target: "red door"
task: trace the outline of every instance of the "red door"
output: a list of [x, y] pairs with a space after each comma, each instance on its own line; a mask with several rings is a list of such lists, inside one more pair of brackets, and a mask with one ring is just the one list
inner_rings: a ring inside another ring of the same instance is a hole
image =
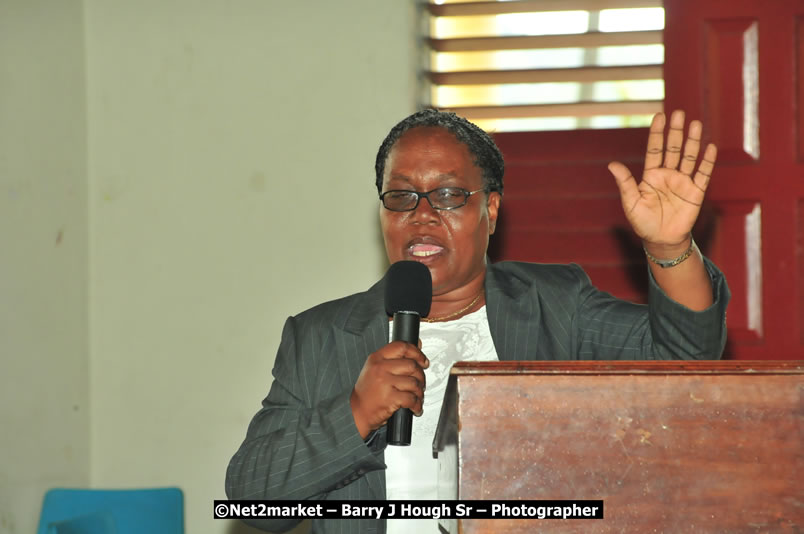
[[[733, 294], [728, 313], [729, 339], [724, 357], [742, 359], [795, 359], [804, 357], [804, 86], [804, 3], [800, 0], [665, 0], [666, 16], [665, 45], [666, 112], [677, 108], [686, 109], [688, 119], [699, 118], [704, 122], [705, 136], [719, 146], [718, 162], [702, 215], [693, 233], [702, 250], [724, 270]], [[646, 266], [639, 242], [624, 219], [615, 183], [605, 167], [614, 158], [628, 164], [635, 173], [640, 169], [648, 130], [644, 129], [499, 134], [495, 137], [506, 158], [506, 184], [498, 235], [492, 243], [491, 258], [549, 262], [580, 262], [597, 286], [623, 298], [645, 302]]]
[[720, 147], [717, 168], [707, 196], [709, 210], [701, 222], [711, 229], [707, 253], [724, 270], [734, 296], [728, 313], [729, 335], [728, 355], [740, 359], [796, 359], [804, 357], [804, 144], [804, 0], [665, 0], [666, 17], [665, 48], [666, 109], [681, 107], [703, 120], [708, 137]]

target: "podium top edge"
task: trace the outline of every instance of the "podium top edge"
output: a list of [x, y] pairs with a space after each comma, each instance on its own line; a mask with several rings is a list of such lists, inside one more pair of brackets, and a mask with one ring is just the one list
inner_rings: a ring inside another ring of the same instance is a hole
[[456, 376], [467, 375], [511, 375], [530, 374], [553, 375], [571, 375], [575, 374], [594, 375], [653, 374], [659, 375], [678, 374], [804, 374], [804, 360], [758, 360], [656, 361], [604, 361], [507, 361], [457, 362], [449, 373]]

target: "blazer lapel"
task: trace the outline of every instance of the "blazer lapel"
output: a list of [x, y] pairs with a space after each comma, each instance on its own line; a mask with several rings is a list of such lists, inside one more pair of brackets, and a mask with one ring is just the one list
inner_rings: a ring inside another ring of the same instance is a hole
[[341, 326], [342, 330], [339, 334], [338, 347], [343, 353], [339, 363], [341, 367], [341, 375], [344, 381], [344, 386], [353, 387], [365, 362], [367, 356], [388, 343], [389, 337], [389, 331], [388, 318], [385, 312], [384, 303], [384, 284], [382, 280], [355, 299], [352, 309], [348, 310]]
[[500, 360], [522, 360], [537, 359], [539, 332], [538, 328], [540, 311], [539, 307], [534, 305], [535, 299], [528, 294], [535, 291], [531, 285], [518, 278], [510, 276], [495, 265], [487, 263], [485, 283], [487, 313], [491, 335]]
[[[353, 307], [345, 314], [345, 320], [336, 329], [335, 335], [339, 354], [340, 375], [344, 389], [351, 390], [356, 382], [368, 356], [389, 342], [389, 323], [384, 304], [384, 282], [383, 279], [355, 299]], [[375, 499], [384, 500], [386, 496], [385, 487], [385, 470], [367, 472], [365, 478]], [[374, 439], [385, 439], [383, 427]], [[384, 462], [384, 454], [380, 452], [379, 459]]]

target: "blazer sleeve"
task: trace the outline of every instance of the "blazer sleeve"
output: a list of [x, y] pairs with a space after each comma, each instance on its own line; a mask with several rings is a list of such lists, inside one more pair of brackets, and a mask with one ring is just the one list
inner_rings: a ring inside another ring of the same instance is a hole
[[[231, 499], [324, 499], [330, 492], [341, 488], [370, 471], [386, 467], [374, 451], [362, 440], [355, 425], [349, 400], [352, 391], [338, 391], [338, 376], [322, 377], [319, 373], [332, 371], [325, 363], [325, 358], [338, 358], [337, 354], [321, 354], [325, 345], [308, 329], [299, 328], [296, 317], [286, 321], [273, 371], [274, 380], [261, 409], [251, 421], [244, 441], [229, 463], [226, 475], [226, 494]], [[271, 531], [286, 531], [298, 523], [301, 519], [251, 520], [252, 525]], [[323, 383], [332, 385], [322, 391], [310, 385]]]
[[670, 299], [658, 285], [649, 271], [649, 285], [648, 306], [623, 301], [596, 289], [579, 266], [573, 265], [578, 278], [578, 297], [573, 329], [574, 340], [579, 359], [640, 359], [645, 360], [660, 359], [720, 359], [726, 342], [726, 308], [730, 298], [730, 293], [722, 272], [708, 259], [704, 257], [704, 263], [711, 280], [714, 301], [710, 307], [702, 311], [694, 311]]

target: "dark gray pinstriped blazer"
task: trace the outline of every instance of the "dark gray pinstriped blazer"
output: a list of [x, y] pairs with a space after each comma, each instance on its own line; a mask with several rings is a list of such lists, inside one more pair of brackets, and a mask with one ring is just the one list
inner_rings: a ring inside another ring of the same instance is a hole
[[[245, 440], [230, 462], [226, 478], [226, 494], [233, 499], [327, 499], [338, 500], [385, 499], [384, 429], [367, 445], [359, 435], [353, 421], [349, 398], [367, 355], [384, 346], [389, 340], [389, 324], [384, 309], [384, 286], [382, 280], [367, 291], [317, 306], [287, 320], [273, 371], [275, 379], [261, 409], [252, 420]], [[668, 299], [651, 278], [648, 306], [623, 302], [595, 289], [579, 266], [504, 262], [488, 266], [485, 283], [487, 311], [491, 334], [500, 360], [718, 359], [726, 340], [725, 311], [730, 295], [722, 273], [708, 260], [704, 260], [713, 284], [715, 303], [706, 311], [694, 312]], [[384, 532], [384, 521], [370, 520], [313, 520], [313, 532], [346, 534]], [[250, 523], [265, 530], [285, 531], [299, 521], [278, 519]]]

